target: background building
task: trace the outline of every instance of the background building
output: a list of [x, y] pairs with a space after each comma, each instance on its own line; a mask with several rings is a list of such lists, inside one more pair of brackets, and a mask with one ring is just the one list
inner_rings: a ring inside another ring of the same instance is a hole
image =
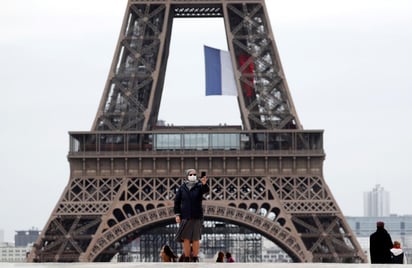
[[16, 231], [16, 233], [14, 237], [15, 239], [15, 247], [24, 247], [30, 244], [33, 244], [37, 239], [40, 233], [40, 231], [38, 230], [32, 229], [30, 230]]
[[24, 247], [15, 247], [13, 243], [4, 243], [0, 244], [0, 262], [26, 262], [26, 258], [28, 253], [31, 251], [32, 245], [28, 245]]
[[0, 243], [0, 262], [26, 262], [27, 258], [27, 254], [31, 251], [33, 244], [39, 236], [40, 232], [39, 230], [31, 229], [32, 230], [16, 231], [15, 237], [15, 243], [5, 242]]
[[377, 184], [373, 190], [369, 192], [364, 192], [364, 216], [367, 217], [386, 217], [390, 215], [390, 199], [389, 192], [385, 191], [384, 188]]

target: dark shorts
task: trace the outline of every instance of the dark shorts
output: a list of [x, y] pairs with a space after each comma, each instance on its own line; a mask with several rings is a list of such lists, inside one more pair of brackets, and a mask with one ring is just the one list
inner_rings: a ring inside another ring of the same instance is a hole
[[176, 242], [183, 242], [183, 240], [197, 241], [202, 239], [201, 238], [202, 220], [200, 219], [192, 219], [188, 220], [182, 220], [179, 226], [179, 228], [175, 237]]

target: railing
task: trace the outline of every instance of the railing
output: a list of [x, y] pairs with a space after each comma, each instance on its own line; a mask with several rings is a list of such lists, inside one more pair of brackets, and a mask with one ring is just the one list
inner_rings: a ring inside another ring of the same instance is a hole
[[168, 152], [203, 151], [203, 152], [220, 150], [225, 151], [236, 151], [240, 152], [255, 151], [287, 151], [291, 152], [310, 151], [323, 152], [323, 130], [258, 130], [248, 131], [229, 129], [189, 129], [181, 128], [175, 129], [156, 131], [148, 131], [116, 132], [110, 131], [74, 132], [70, 132], [70, 154], [82, 153], [129, 152]]

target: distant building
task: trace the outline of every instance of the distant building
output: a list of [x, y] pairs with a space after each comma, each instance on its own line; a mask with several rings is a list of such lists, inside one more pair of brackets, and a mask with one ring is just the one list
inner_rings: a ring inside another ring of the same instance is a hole
[[0, 244], [0, 262], [8, 262], [12, 263], [21, 262], [26, 262], [27, 254], [31, 251], [32, 245], [28, 245], [24, 247], [15, 247], [13, 243], [5, 243], [5, 242]]
[[389, 192], [385, 191], [384, 188], [377, 184], [373, 190], [369, 192], [364, 192], [364, 216], [367, 217], [386, 217], [390, 215], [390, 199]]
[[32, 229], [33, 230], [20, 231], [16, 231], [15, 237], [15, 247], [26, 247], [27, 245], [32, 244], [36, 241], [40, 234], [40, 232], [41, 231]]
[[4, 230], [0, 229], [0, 243], [1, 245], [4, 241]]
[[40, 230], [31, 229], [33, 230], [20, 231], [16, 231], [14, 238], [16, 243], [5, 243], [7, 242], [0, 243], [0, 262], [26, 262], [27, 256], [31, 250], [34, 243], [37, 239], [40, 234]]

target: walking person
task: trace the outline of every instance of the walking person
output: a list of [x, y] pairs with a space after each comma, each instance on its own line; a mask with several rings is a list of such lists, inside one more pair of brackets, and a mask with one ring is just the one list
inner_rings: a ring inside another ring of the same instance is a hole
[[392, 240], [390, 235], [384, 227], [384, 222], [378, 221], [376, 224], [377, 229], [374, 233], [370, 235], [370, 255], [372, 264], [386, 264], [392, 262], [391, 258], [391, 254], [390, 250], [392, 249], [393, 245]]
[[[176, 236], [176, 241], [183, 242], [183, 246], [184, 262], [197, 262], [199, 261], [198, 257], [201, 237], [201, 230], [203, 222], [203, 210], [202, 205], [203, 195], [209, 192], [209, 188], [206, 175], [202, 176], [198, 181], [196, 171], [195, 169], [188, 169], [186, 172], [186, 179], [177, 191], [174, 202], [174, 210], [176, 223], [180, 224]], [[189, 257], [192, 251], [193, 257]]]
[[220, 251], [219, 250], [218, 255], [216, 259], [216, 262], [224, 262], [225, 255], [224, 252]]
[[230, 252], [226, 252], [226, 262], [229, 263], [235, 262], [235, 261]]
[[399, 241], [394, 241], [393, 246], [394, 247], [390, 250], [391, 254], [392, 263], [397, 264], [406, 264], [406, 260], [404, 252]]
[[178, 256], [176, 256], [170, 247], [171, 246], [165, 245], [161, 248], [161, 250], [159, 256], [161, 257], [161, 261], [164, 262], [176, 262], [178, 258]]

